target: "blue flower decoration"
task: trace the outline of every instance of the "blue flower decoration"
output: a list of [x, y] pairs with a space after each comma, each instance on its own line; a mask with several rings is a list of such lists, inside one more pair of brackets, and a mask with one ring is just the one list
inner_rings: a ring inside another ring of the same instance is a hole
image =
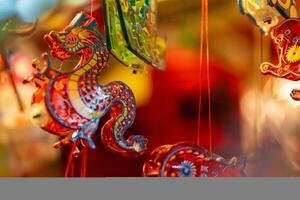
[[182, 162], [179, 168], [180, 175], [184, 177], [194, 177], [196, 174], [196, 168], [194, 164], [192, 162], [188, 161], [187, 162], [186, 160]]

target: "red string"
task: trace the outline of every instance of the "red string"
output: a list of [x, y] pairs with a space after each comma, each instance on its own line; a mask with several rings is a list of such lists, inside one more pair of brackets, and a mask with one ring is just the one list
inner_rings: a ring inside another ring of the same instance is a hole
[[74, 162], [72, 162], [71, 167], [71, 177], [74, 177], [74, 172], [75, 174], [74, 167]]
[[73, 153], [76, 147], [78, 142], [77, 141], [73, 143], [71, 148], [70, 151], [68, 160], [65, 172], [65, 177], [68, 177], [69, 176], [69, 172], [71, 168], [71, 177], [75, 176], [74, 175], [74, 168], [73, 157]]
[[202, 98], [202, 73], [203, 55], [203, 44], [204, 36], [203, 38], [204, 32], [204, 1], [202, 0], [201, 11], [200, 34], [200, 66], [199, 71], [200, 69], [199, 86], [199, 90], [198, 115], [197, 133], [197, 144], [200, 145], [200, 141], [201, 123], [201, 116]]
[[211, 111], [211, 92], [210, 69], [210, 63], [209, 46], [209, 41], [208, 24], [208, 0], [205, 0], [205, 22], [206, 28], [205, 26], [206, 36], [206, 60], [207, 76], [207, 80], [208, 98], [208, 114], [209, 138], [209, 142], [210, 152], [212, 152], [212, 128]]
[[86, 144], [85, 146], [82, 153], [83, 153], [82, 161], [81, 170], [81, 177], [86, 177], [86, 169], [87, 157], [87, 153], [88, 147]]
[[93, 0], [91, 0], [90, 5], [90, 15], [93, 16]]
[[201, 5], [201, 19], [200, 26], [201, 24], [200, 31], [200, 67], [199, 88], [199, 98], [198, 111], [197, 142], [198, 146], [200, 143], [201, 121], [202, 96], [202, 75], [203, 59], [204, 37], [204, 23], [205, 25], [205, 36], [206, 58], [206, 68], [207, 84], [208, 106], [208, 118], [209, 140], [209, 149], [211, 153], [212, 151], [212, 129], [211, 98], [211, 89], [210, 64], [209, 43], [208, 21], [208, 0], [202, 0]]

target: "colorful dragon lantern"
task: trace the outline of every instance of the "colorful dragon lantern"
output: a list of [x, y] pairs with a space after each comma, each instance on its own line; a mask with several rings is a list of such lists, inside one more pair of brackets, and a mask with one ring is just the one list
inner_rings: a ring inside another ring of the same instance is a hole
[[228, 161], [221, 157], [215, 154], [210, 153], [206, 150], [199, 146], [185, 143], [180, 143], [178, 144], [161, 146], [157, 148], [153, 151], [148, 159], [145, 163], [143, 169], [143, 175], [149, 177], [229, 177], [233, 177], [244, 176], [245, 159], [243, 157], [238, 161], [235, 157]]
[[[275, 48], [276, 54], [278, 60], [278, 64], [274, 64], [267, 62], [262, 63], [260, 67], [263, 74], [270, 74], [277, 77], [284, 78], [289, 80], [296, 81], [300, 80], [300, 46], [299, 42], [300, 36], [300, 19], [289, 19], [284, 21], [279, 25], [273, 29], [272, 28], [271, 34], [271, 38], [273, 42]], [[291, 93], [291, 97], [295, 100], [300, 100], [300, 89], [294, 89]]]
[[109, 56], [109, 52], [105, 40], [98, 30], [97, 23], [94, 18], [83, 12], [81, 12], [73, 19], [69, 25], [59, 32], [52, 31], [44, 36], [44, 38], [51, 49], [51, 55], [59, 60], [64, 61], [75, 56], [79, 56], [80, 60], [76, 66], [70, 72], [63, 72], [52, 67], [47, 53], [42, 54], [44, 68], [41, 68], [38, 60], [33, 60], [34, 74], [28, 81], [32, 81], [36, 84], [37, 89], [32, 98], [32, 117], [43, 129], [60, 137], [60, 140], [53, 146], [58, 147], [71, 143], [76, 144], [80, 141], [92, 148], [95, 148], [94, 139], [100, 118], [109, 112], [111, 117], [101, 129], [101, 138], [103, 143], [108, 149], [121, 155], [135, 157], [142, 154], [146, 149], [147, 140], [143, 136], [137, 135], [124, 138], [125, 131], [131, 126], [134, 121], [136, 113], [136, 104], [134, 96], [131, 90], [125, 83], [117, 81], [108, 83], [107, 85], [100, 85], [97, 81], [98, 74], [106, 68]]
[[270, 29], [278, 24], [279, 20], [279, 16], [282, 16], [287, 19], [297, 17], [297, 13], [296, 4], [295, 0], [238, 0], [238, 6], [241, 13], [245, 15], [266, 34], [268, 34]]

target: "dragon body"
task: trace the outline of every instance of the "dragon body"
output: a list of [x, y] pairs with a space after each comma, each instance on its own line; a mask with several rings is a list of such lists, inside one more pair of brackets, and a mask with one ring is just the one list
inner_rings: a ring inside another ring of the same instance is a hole
[[98, 32], [97, 22], [94, 18], [83, 12], [80, 12], [63, 31], [57, 32], [52, 31], [44, 37], [50, 48], [52, 56], [64, 61], [73, 56], [79, 56], [80, 60], [72, 71], [64, 73], [51, 67], [48, 54], [44, 53], [43, 56], [45, 66], [41, 69], [39, 60], [33, 60], [34, 74], [31, 79], [35, 82], [37, 88], [32, 100], [32, 118], [37, 121], [41, 127], [47, 131], [59, 136], [62, 139], [53, 146], [58, 147], [72, 142], [85, 141], [92, 148], [96, 148], [93, 140], [98, 127], [99, 121], [108, 111], [110, 114], [110, 118], [101, 129], [101, 138], [105, 146], [111, 150], [125, 156], [137, 156], [143, 153], [146, 149], [147, 140], [143, 136], [137, 135], [124, 139], [124, 132], [131, 126], [135, 118], [136, 104], [134, 96], [131, 90], [125, 83], [117, 81], [104, 85], [100, 85], [97, 80], [98, 74], [106, 68], [108, 60], [109, 54], [105, 40], [102, 35]]

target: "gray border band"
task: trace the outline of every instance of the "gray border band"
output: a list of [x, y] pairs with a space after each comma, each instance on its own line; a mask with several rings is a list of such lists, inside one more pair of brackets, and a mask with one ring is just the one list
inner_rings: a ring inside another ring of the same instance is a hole
[[62, 178], [31, 178], [15, 179], [12, 178], [8, 179], [0, 179], [0, 200], [36, 200], [56, 200], [84, 200], [88, 199], [103, 200], [123, 200], [127, 199], [134, 200], [189, 200], [249, 200], [300, 200], [300, 179], [276, 178], [248, 178], [234, 179], [230, 178], [224, 179], [215, 178], [209, 179], [171, 178], [167, 179], [163, 178], [83, 178], [85, 179], [71, 178], [66, 179]]

